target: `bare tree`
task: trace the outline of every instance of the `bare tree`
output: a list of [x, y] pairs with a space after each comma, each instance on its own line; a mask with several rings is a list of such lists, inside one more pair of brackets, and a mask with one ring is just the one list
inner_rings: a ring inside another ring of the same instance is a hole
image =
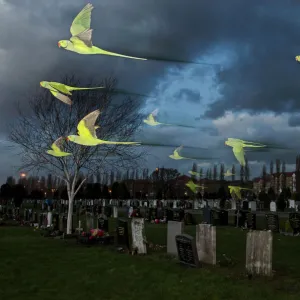
[[222, 182], [224, 179], [225, 167], [223, 163], [221, 164], [220, 165], [220, 169], [219, 178]]
[[213, 168], [213, 174], [212, 177], [213, 175], [213, 180], [216, 181], [217, 179], [217, 165], [214, 165]]
[[[108, 172], [113, 169], [133, 167], [137, 166], [143, 154], [136, 146], [116, 145], [104, 145], [88, 147], [69, 142], [65, 142], [64, 151], [73, 153], [71, 157], [57, 158], [46, 154], [46, 150], [50, 149], [51, 144], [60, 136], [65, 137], [70, 134], [75, 133], [77, 125], [84, 116], [96, 109], [100, 109], [101, 113], [98, 122], [97, 136], [101, 139], [127, 141], [136, 133], [141, 123], [142, 116], [138, 113], [139, 101], [128, 97], [114, 101], [113, 95], [117, 83], [115, 79], [109, 78], [102, 81], [98, 86], [105, 86], [105, 89], [74, 92], [72, 96], [73, 103], [71, 107], [53, 98], [49, 92], [44, 90], [32, 98], [29, 103], [31, 114], [26, 114], [18, 104], [19, 116], [12, 126], [10, 140], [21, 148], [22, 167], [28, 171], [34, 170], [52, 173], [66, 183], [69, 201], [67, 228], [67, 233], [71, 233], [73, 204], [75, 196], [90, 174], [105, 173], [108, 182]], [[78, 86], [80, 82], [73, 77], [65, 79], [63, 83], [72, 86]], [[84, 178], [79, 182], [80, 173], [84, 174]]]
[[235, 166], [233, 163], [231, 171], [232, 175], [231, 178], [232, 176], [232, 181], [235, 181]]

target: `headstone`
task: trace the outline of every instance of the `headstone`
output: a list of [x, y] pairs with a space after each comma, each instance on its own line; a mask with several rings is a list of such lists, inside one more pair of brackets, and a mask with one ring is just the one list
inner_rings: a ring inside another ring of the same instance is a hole
[[131, 215], [133, 211], [133, 207], [131, 206], [128, 211], [128, 218], [131, 218]]
[[198, 208], [199, 210], [199, 205], [198, 200], [194, 200], [193, 203], [193, 209], [197, 210]]
[[55, 231], [59, 230], [59, 214], [55, 213], [53, 213], [52, 218], [52, 222], [53, 230]]
[[52, 218], [53, 220], [52, 212], [49, 211], [47, 214], [47, 227], [53, 226], [52, 225]]
[[100, 229], [106, 232], [108, 232], [108, 219], [106, 219], [101, 217], [99, 218], [98, 219], [98, 229]]
[[242, 202], [242, 210], [248, 210], [249, 208], [249, 202], [245, 200]]
[[118, 219], [117, 230], [117, 245], [127, 247], [125, 248], [129, 249], [129, 242], [128, 227], [128, 223], [126, 219], [120, 219], [122, 218]]
[[118, 218], [118, 210], [117, 206], [113, 206], [112, 210], [113, 208], [113, 218]]
[[300, 214], [298, 213], [290, 213], [289, 216], [289, 221], [290, 225], [293, 230], [293, 234], [296, 235], [294, 234], [299, 234], [300, 232]]
[[256, 201], [250, 201], [249, 204], [250, 211], [253, 211], [251, 212], [256, 211], [257, 208]]
[[277, 206], [275, 201], [271, 201], [270, 206], [270, 211], [272, 212], [276, 212], [277, 210]]
[[94, 228], [94, 218], [92, 214], [88, 213], [86, 213], [86, 231], [90, 231], [89, 230]]
[[107, 206], [105, 207], [104, 208], [104, 214], [108, 217], [106, 218], [110, 218], [112, 215], [112, 207], [111, 206]]
[[133, 253], [136, 249], [137, 254], [147, 254], [147, 250], [145, 234], [144, 223], [144, 219], [142, 218], [132, 218], [131, 226], [132, 238], [132, 247]]
[[224, 226], [228, 226], [228, 211], [224, 210], [220, 210], [218, 213], [219, 215], [220, 225]]
[[198, 255], [199, 261], [208, 264], [216, 265], [216, 227], [209, 224], [200, 224], [196, 226], [196, 247]]
[[295, 209], [295, 200], [290, 199], [288, 200], [289, 202], [289, 208], [291, 208]]
[[234, 225], [237, 227], [244, 227], [247, 220], [247, 212], [245, 211], [240, 210], [236, 210], [235, 213], [234, 221]]
[[236, 204], [236, 200], [235, 199], [231, 199], [231, 208], [232, 210], [236, 210], [236, 206], [237, 208]]
[[256, 214], [249, 212], [247, 215], [246, 220], [247, 218], [247, 228], [252, 230], [256, 230]]
[[188, 212], [184, 214], [184, 224], [187, 225], [193, 225], [194, 221], [193, 223], [193, 218], [191, 213]]
[[246, 252], [246, 269], [248, 273], [252, 275], [261, 275], [272, 276], [272, 254], [273, 240], [273, 236], [271, 231], [251, 231], [247, 233]]
[[207, 224], [213, 224], [213, 213], [210, 207], [204, 207], [203, 210], [203, 222]]
[[198, 257], [198, 252], [197, 254], [195, 239], [191, 236], [186, 234], [182, 234], [180, 235], [176, 235], [175, 238], [176, 247], [177, 253], [180, 263], [193, 267], [199, 267], [200, 265]]
[[153, 207], [156, 208], [157, 206], [157, 200], [153, 200]]
[[270, 230], [273, 232], [279, 232], [279, 219], [278, 215], [273, 213], [268, 213], [270, 214], [266, 214], [266, 220], [267, 226], [266, 226], [267, 228], [265, 229]]
[[177, 201], [175, 201], [177, 200], [173, 201], [173, 209], [176, 209], [177, 207]]
[[181, 222], [172, 221], [168, 221], [167, 230], [167, 253], [171, 254], [172, 255], [177, 255], [177, 251], [175, 239], [175, 236], [180, 235], [182, 234], [183, 230], [183, 223]]

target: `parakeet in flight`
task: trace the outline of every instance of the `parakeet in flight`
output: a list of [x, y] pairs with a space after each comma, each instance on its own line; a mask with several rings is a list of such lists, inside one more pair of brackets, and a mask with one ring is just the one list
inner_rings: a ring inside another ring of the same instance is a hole
[[128, 145], [132, 144], [139, 145], [141, 144], [138, 142], [118, 142], [108, 141], [102, 140], [97, 138], [95, 127], [95, 123], [97, 119], [100, 114], [100, 110], [99, 109], [92, 112], [86, 116], [79, 122], [77, 127], [78, 133], [78, 135], [68, 135], [67, 140], [75, 143], [80, 145], [89, 146], [94, 146], [102, 144], [119, 144]]
[[80, 54], [95, 55], [105, 55], [114, 56], [132, 59], [139, 60], [150, 60], [165, 61], [183, 63], [187, 63], [202, 64], [214, 66], [221, 66], [217, 64], [183, 61], [177, 60], [173, 60], [157, 58], [143, 58], [124, 55], [118, 53], [112, 52], [107, 51], [98, 47], [93, 46], [92, 41], [91, 17], [92, 11], [94, 7], [89, 2], [79, 13], [75, 18], [72, 23], [70, 30], [72, 37], [68, 40], [60, 40], [58, 43], [58, 47]]
[[[88, 90], [101, 89], [105, 90], [107, 88], [105, 87], [81, 88], [77, 87], [73, 87], [60, 83], [56, 82], [40, 81], [40, 86], [49, 90], [53, 96], [60, 100], [61, 101], [69, 105], [73, 104], [72, 103], [71, 99], [67, 96], [65, 95], [70, 95], [71, 97], [71, 91], [80, 90]], [[116, 89], [112, 91], [109, 91], [109, 93], [116, 94], [124, 94], [143, 97], [148, 97], [150, 96], [134, 93], [132, 93], [125, 90]]]
[[237, 186], [228, 186], [229, 190], [230, 193], [233, 198], [234, 195], [238, 196], [236, 197], [241, 200], [242, 199], [241, 194], [241, 190], [252, 190], [248, 188], [244, 188]]
[[198, 188], [200, 188], [202, 189], [207, 188], [201, 185], [195, 184], [191, 179], [187, 184], [186, 182], [186, 186], [189, 187], [192, 192], [196, 193]]
[[195, 128], [194, 126], [190, 126], [182, 125], [172, 124], [157, 122], [155, 119], [156, 115], [157, 117], [158, 109], [155, 109], [153, 112], [148, 115], [147, 119], [145, 119], [142, 121], [148, 125], [153, 126], [163, 125], [174, 126], [176, 126], [190, 128]]
[[223, 175], [226, 177], [232, 176], [235, 174], [231, 173], [228, 169]]
[[203, 174], [198, 172], [192, 171], [188, 171], [188, 173], [194, 176], [199, 176], [199, 177], [203, 176]]
[[297, 55], [295, 58], [296, 61], [300, 62], [300, 55]]
[[47, 150], [46, 153], [53, 156], [58, 157], [63, 157], [72, 155], [72, 153], [65, 152], [61, 150], [64, 142], [66, 140], [62, 137], [59, 137], [51, 146], [52, 150]]
[[104, 89], [105, 87], [84, 88], [72, 87], [61, 83], [55, 82], [41, 81], [40, 84], [40, 86], [49, 90], [54, 97], [55, 97], [61, 101], [69, 105], [73, 104], [72, 103], [71, 99], [67, 96], [63, 94], [72, 95], [71, 91], [78, 90], [87, 90], [100, 89]]
[[245, 166], [245, 157], [244, 148], [246, 147], [259, 148], [263, 148], [268, 146], [258, 143], [249, 142], [238, 139], [232, 138], [228, 138], [227, 142], [226, 140], [224, 145], [231, 146], [234, 154], [239, 163], [243, 166]]
[[209, 160], [214, 159], [216, 158], [200, 157], [184, 157], [179, 154], [179, 153], [183, 148], [183, 146], [179, 146], [181, 147], [176, 148], [173, 153], [174, 154], [169, 155], [169, 157], [175, 160], [187, 159], [198, 160]]

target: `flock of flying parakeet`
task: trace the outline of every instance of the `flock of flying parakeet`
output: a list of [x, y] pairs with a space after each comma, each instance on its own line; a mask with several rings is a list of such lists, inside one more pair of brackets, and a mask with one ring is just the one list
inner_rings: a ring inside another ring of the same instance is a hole
[[[216, 64], [171, 60], [159, 58], [144, 58], [129, 56], [107, 51], [92, 45], [91, 13], [94, 7], [90, 3], [85, 6], [75, 18], [72, 23], [70, 30], [72, 37], [68, 40], [60, 40], [57, 47], [80, 54], [89, 55], [105, 55], [145, 61], [150, 60], [179, 62], [180, 63], [191, 63], [212, 65]], [[97, 138], [96, 130], [100, 127], [95, 125], [96, 121], [100, 114], [99, 109], [90, 113], [79, 122], [77, 127], [78, 135], [70, 135], [66, 138], [60, 137], [51, 145], [52, 149], [47, 151], [48, 154], [57, 157], [66, 157], [73, 154], [63, 151], [63, 144], [66, 140], [80, 145], [89, 146], [95, 146], [103, 144], [148, 145], [141, 142], [119, 142], [102, 140]], [[105, 87], [83, 88], [67, 86], [61, 83], [42, 81], [40, 86], [49, 90], [52, 95], [59, 100], [68, 105], [73, 105], [69, 96], [72, 96], [72, 91], [88, 90], [93, 89], [105, 89]], [[245, 167], [245, 152], [244, 148], [262, 148], [271, 147], [266, 145], [233, 138], [228, 138], [225, 145], [232, 147], [233, 153], [236, 158], [241, 165]], [[148, 115], [147, 119], [142, 121], [149, 126], [177, 126], [191, 128], [195, 128], [192, 126], [162, 123], [157, 121], [156, 118], [158, 111], [157, 109]], [[187, 157], [181, 156], [179, 152], [183, 149], [183, 145], [174, 150], [173, 154], [169, 155], [170, 158], [176, 160], [188, 159], [201, 160], [199, 159], [207, 160], [213, 158]], [[241, 200], [241, 190], [246, 189], [238, 186], [229, 186], [230, 194]], [[206, 188], [196, 184], [191, 180], [186, 184], [195, 194], [198, 188]], [[130, 94], [140, 96], [146, 96], [144, 95], [136, 94], [121, 90], [116, 90], [115, 93], [119, 93]], [[223, 176], [232, 176], [233, 174], [228, 169]], [[200, 176], [198, 172], [189, 171], [194, 176]], [[300, 62], [300, 56], [295, 58]], [[155, 146], [153, 143], [151, 146]]]

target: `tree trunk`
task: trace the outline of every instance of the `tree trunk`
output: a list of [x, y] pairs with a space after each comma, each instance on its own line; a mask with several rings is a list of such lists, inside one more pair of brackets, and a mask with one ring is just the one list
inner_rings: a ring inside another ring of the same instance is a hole
[[73, 213], [74, 197], [73, 193], [71, 191], [69, 194], [69, 203], [68, 208], [67, 225], [67, 234], [71, 234], [72, 232], [72, 223], [73, 217], [72, 219]]

